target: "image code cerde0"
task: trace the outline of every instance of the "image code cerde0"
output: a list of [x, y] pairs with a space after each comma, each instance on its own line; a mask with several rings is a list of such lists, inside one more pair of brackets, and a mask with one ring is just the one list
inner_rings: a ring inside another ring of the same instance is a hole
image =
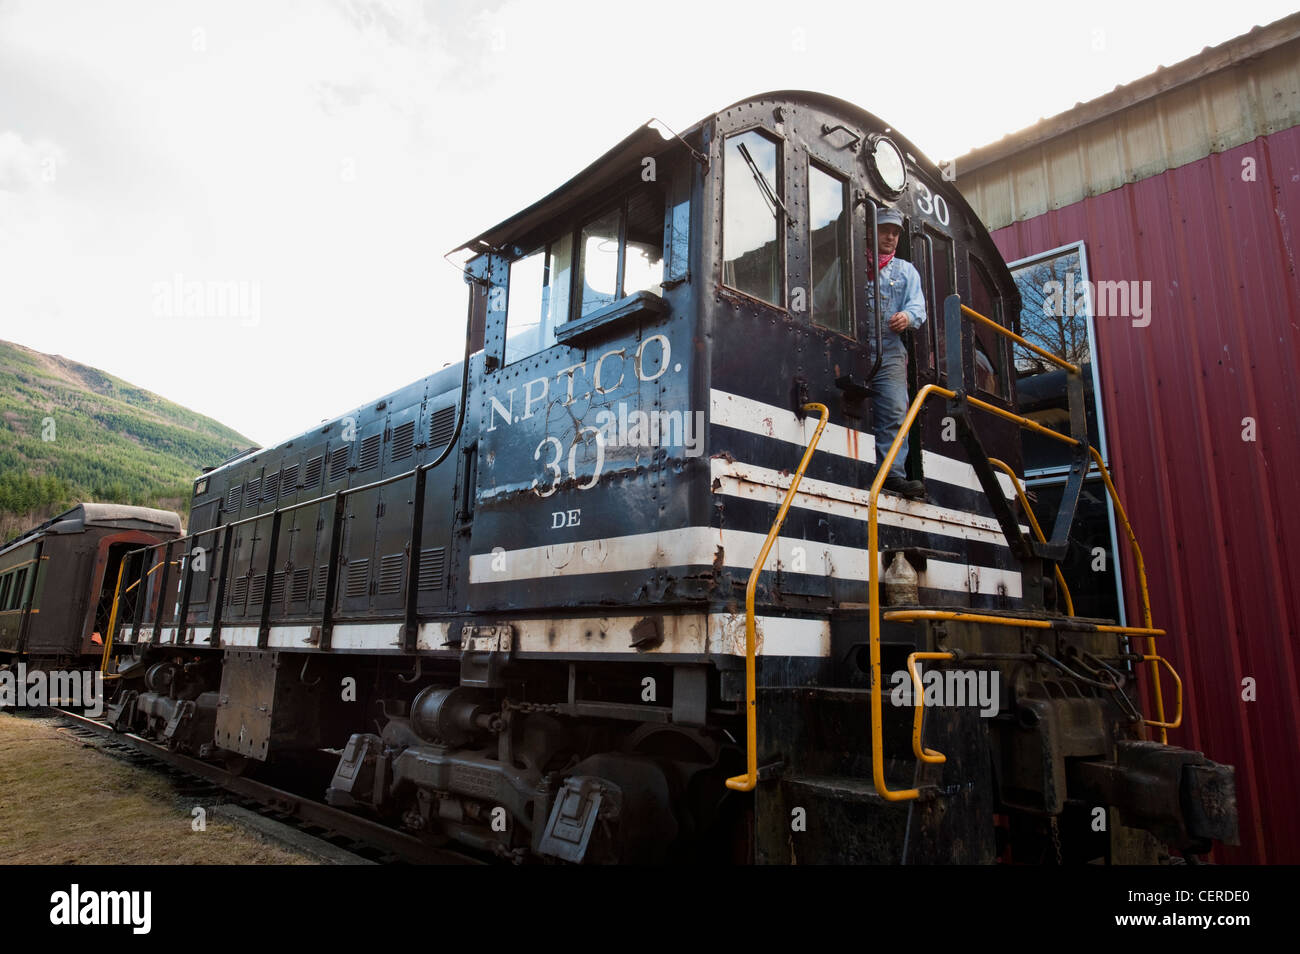
[[[1184, 890], [1156, 892], [1129, 891], [1129, 901], [1159, 904], [1174, 901], [1185, 901], [1192, 900], [1192, 893]], [[1201, 889], [1194, 894], [1197, 901], [1237, 902], [1246, 902], [1250, 900], [1250, 890]]]

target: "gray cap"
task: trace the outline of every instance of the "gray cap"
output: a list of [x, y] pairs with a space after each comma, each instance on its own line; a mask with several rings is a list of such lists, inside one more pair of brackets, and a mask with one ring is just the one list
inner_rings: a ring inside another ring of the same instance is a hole
[[884, 208], [879, 211], [877, 215], [877, 227], [891, 224], [897, 226], [902, 230], [903, 224], [903, 217], [897, 210], [890, 208]]

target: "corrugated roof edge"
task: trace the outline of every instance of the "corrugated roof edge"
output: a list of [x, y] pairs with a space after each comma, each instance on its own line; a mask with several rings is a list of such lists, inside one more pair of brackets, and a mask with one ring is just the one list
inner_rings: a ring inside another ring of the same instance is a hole
[[1250, 31], [1171, 66], [1158, 68], [1155, 72], [1057, 115], [957, 157], [955, 163], [963, 175], [1101, 120], [1172, 90], [1259, 56], [1263, 53], [1300, 39], [1300, 12], [1267, 25], [1254, 27]]

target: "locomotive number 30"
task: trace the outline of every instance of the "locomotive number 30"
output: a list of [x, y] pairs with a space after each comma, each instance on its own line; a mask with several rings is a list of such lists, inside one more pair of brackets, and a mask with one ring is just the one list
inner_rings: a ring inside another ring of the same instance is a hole
[[942, 226], [949, 226], [949, 211], [945, 201], [940, 194], [932, 194], [929, 188], [923, 182], [917, 181], [916, 186], [917, 199], [916, 204], [920, 211], [927, 215], [933, 215]]
[[[597, 427], [585, 426], [578, 430], [576, 437], [569, 450], [567, 463], [569, 480], [577, 480], [576, 456], [579, 444], [587, 442], [583, 435], [589, 432], [596, 439], [596, 462], [590, 479], [583, 483], [575, 483], [576, 490], [585, 490], [595, 486], [602, 472], [604, 461], [604, 435]], [[553, 475], [548, 485], [543, 484], [541, 478], [535, 478], [531, 487], [539, 497], [548, 497], [556, 491], [558, 482], [564, 477], [560, 464], [563, 454], [563, 446], [560, 440], [553, 436], [547, 436], [538, 445], [534, 454], [534, 461], [540, 460], [544, 449], [548, 444], [553, 445], [553, 459], [543, 465]]]

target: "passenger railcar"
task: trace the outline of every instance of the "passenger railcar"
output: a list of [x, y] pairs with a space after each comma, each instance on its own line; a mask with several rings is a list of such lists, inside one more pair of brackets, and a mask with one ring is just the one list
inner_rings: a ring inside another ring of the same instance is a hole
[[[142, 547], [181, 536], [182, 528], [178, 514], [151, 508], [84, 502], [0, 546], [0, 662], [23, 656], [35, 660], [72, 661], [86, 655], [100, 656], [121, 569], [128, 580], [137, 576], [145, 558]], [[133, 592], [118, 608], [130, 614], [135, 608]]]
[[[118, 724], [160, 728], [172, 742], [207, 755], [275, 762], [332, 749], [338, 756], [327, 797], [436, 839], [452, 839], [513, 859], [640, 861], [716, 857], [763, 861], [1149, 860], [1157, 838], [1192, 853], [1234, 833], [1231, 769], [1145, 737], [1178, 719], [1140, 714], [1133, 686], [1136, 664], [1164, 665], [1137, 645], [1156, 631], [1074, 618], [1057, 573], [1077, 489], [1089, 465], [1080, 401], [1071, 422], [1075, 472], [1056, 526], [1037, 540], [1017, 495], [1020, 419], [1008, 337], [1019, 316], [1018, 292], [991, 239], [956, 189], [904, 137], [861, 109], [824, 95], [783, 91], [739, 102], [678, 135], [642, 127], [561, 188], [464, 245], [470, 299], [465, 360], [281, 444], [229, 462], [196, 480], [189, 536], [152, 550], [138, 579], [163, 599], [117, 632]], [[922, 273], [930, 320], [909, 339], [913, 393], [920, 396], [908, 469], [928, 490], [923, 502], [880, 493], [871, 397], [882, 333], [866, 263], [875, 259], [875, 218], [888, 207], [906, 218], [901, 251]], [[915, 707], [896, 704], [897, 674], [918, 663], [998, 688], [994, 707], [929, 707], [912, 743]], [[1105, 832], [1090, 823], [1097, 805], [1109, 811]]]

